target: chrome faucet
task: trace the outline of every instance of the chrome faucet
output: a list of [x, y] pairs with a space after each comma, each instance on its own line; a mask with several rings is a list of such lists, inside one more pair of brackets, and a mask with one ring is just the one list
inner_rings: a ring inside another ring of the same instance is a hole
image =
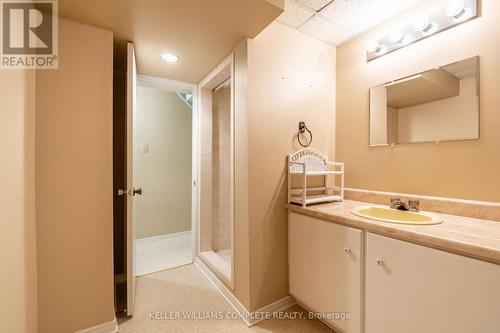
[[419, 212], [419, 200], [415, 199], [409, 199], [408, 204], [402, 201], [400, 197], [394, 197], [392, 198], [391, 199], [391, 203], [390, 208], [399, 210], [415, 212]]

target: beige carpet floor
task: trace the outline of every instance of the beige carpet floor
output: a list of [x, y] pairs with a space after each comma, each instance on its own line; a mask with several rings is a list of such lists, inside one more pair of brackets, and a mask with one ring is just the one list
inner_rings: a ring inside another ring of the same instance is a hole
[[[220, 294], [194, 265], [188, 265], [140, 277], [137, 280], [135, 315], [131, 318], [119, 318], [119, 333], [180, 333], [184, 332], [195, 333], [207, 332], [211, 333], [264, 332], [310, 333], [317, 332], [333, 332], [317, 320], [299, 319], [273, 319], [264, 321], [251, 328], [247, 327], [241, 319], [175, 319], [174, 316], [185, 316], [193, 313], [199, 317], [205, 316], [209, 313], [219, 313], [234, 312]], [[301, 312], [305, 315], [305, 311], [297, 305], [285, 311], [286, 313]], [[156, 313], [152, 318], [150, 313]]]

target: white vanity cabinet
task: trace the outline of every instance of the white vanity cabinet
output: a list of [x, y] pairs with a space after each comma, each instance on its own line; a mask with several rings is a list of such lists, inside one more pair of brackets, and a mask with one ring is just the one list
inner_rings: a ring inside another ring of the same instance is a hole
[[402, 241], [369, 233], [366, 234], [365, 322], [365, 333], [482, 333], [500, 333], [500, 266]]
[[289, 212], [289, 283], [290, 293], [301, 304], [313, 311], [330, 315], [334, 313], [350, 313], [350, 320], [325, 319], [331, 326], [337, 329], [338, 333], [361, 333], [362, 315], [362, 275], [363, 253], [363, 235], [361, 230], [356, 229], [321, 220], [303, 215]]

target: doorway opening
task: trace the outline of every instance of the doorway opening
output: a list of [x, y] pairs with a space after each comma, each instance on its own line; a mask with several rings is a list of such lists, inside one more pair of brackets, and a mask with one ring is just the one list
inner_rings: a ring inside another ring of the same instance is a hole
[[137, 74], [134, 45], [130, 43], [116, 43], [114, 53], [113, 151], [114, 205], [113, 240], [115, 303], [115, 311], [133, 317], [135, 306], [135, 284], [137, 276], [143, 275], [192, 263], [196, 252], [196, 228], [198, 191], [196, 185], [199, 158], [197, 152], [197, 85]]
[[194, 240], [192, 236], [192, 173], [193, 101], [194, 87], [184, 83], [153, 77], [139, 75], [137, 81], [136, 112], [134, 116], [133, 133], [133, 144], [134, 184], [142, 190], [142, 195], [134, 199], [135, 248], [136, 263], [135, 272], [138, 276], [193, 263], [192, 244]]

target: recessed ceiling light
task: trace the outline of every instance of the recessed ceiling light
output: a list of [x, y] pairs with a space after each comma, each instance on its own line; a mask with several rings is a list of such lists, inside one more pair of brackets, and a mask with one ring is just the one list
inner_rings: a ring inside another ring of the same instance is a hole
[[162, 53], [161, 55], [162, 59], [169, 63], [174, 63], [178, 61], [179, 60], [178, 56], [175, 55], [171, 53]]

